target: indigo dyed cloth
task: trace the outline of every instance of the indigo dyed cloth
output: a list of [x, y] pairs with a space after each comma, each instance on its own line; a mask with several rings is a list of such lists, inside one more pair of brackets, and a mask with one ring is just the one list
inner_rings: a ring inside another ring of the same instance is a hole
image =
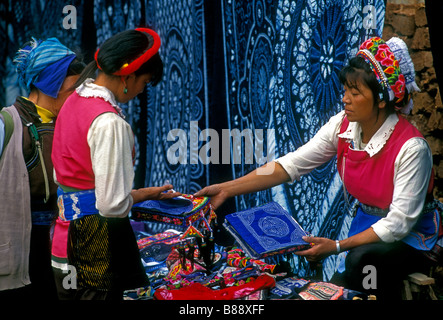
[[299, 298], [298, 294], [304, 287], [308, 285], [310, 281], [305, 279], [298, 278], [292, 277], [287, 277], [283, 279], [276, 282], [276, 286], [270, 290], [269, 295], [269, 299], [284, 299]]
[[309, 244], [301, 238], [307, 234], [300, 226], [295, 219], [291, 216], [276, 202], [272, 202], [261, 206], [225, 216], [226, 221], [224, 225], [250, 257], [257, 259], [276, 254], [280, 254], [309, 248]]
[[164, 200], [158, 201], [160, 200], [147, 200], [135, 205], [138, 209], [142, 209], [148, 212], [157, 213], [166, 213], [170, 215], [181, 215], [192, 212], [194, 206], [192, 200], [181, 197], [176, 197], [176, 198]]
[[60, 90], [62, 86], [68, 72], [69, 67], [72, 61], [76, 58], [75, 54], [72, 54], [65, 57], [50, 65], [41, 71], [37, 79], [33, 84], [43, 93], [56, 99]]
[[[222, 7], [225, 70], [226, 84], [226, 107], [229, 129], [264, 131], [262, 140], [254, 138], [243, 143], [262, 144], [264, 152], [247, 157], [241, 164], [231, 163], [234, 179], [246, 174], [259, 166], [261, 161], [266, 162], [295, 150], [310, 140], [331, 116], [342, 110], [342, 87], [338, 79], [338, 73], [357, 52], [360, 44], [370, 37], [381, 36], [384, 23], [385, 5], [383, 0], [253, 0], [249, 1], [233, 0], [223, 0]], [[306, 231], [316, 236], [339, 239], [346, 237], [351, 219], [334, 158], [293, 184], [284, 184], [265, 191], [236, 197], [237, 210], [243, 210], [275, 200], [294, 217]], [[301, 276], [309, 276], [312, 271], [305, 259], [294, 256], [290, 261], [294, 271]], [[336, 268], [337, 256], [326, 258], [323, 265], [325, 278], [329, 278]], [[273, 134], [267, 135], [271, 130]]]

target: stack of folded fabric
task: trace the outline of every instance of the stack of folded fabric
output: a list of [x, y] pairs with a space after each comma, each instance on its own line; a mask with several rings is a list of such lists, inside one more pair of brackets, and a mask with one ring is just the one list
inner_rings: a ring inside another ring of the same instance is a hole
[[175, 227], [184, 232], [181, 238], [192, 237], [208, 238], [212, 236], [214, 226], [216, 222], [216, 215], [207, 197], [194, 197], [193, 195], [183, 194], [182, 196], [166, 200], [149, 200], [135, 204], [132, 209], [132, 218], [136, 221], [147, 221], [165, 224]]
[[225, 218], [224, 226], [233, 236], [246, 253], [251, 257], [255, 259], [261, 259], [273, 255], [282, 254], [306, 249], [310, 247], [309, 243], [305, 242], [302, 237], [308, 235], [301, 227], [293, 217], [276, 202], [271, 202], [262, 206], [256, 207], [228, 215]]

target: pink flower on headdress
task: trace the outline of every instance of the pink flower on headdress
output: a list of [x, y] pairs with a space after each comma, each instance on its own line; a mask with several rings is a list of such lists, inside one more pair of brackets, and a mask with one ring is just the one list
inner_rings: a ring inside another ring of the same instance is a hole
[[395, 58], [389, 47], [385, 44], [380, 44], [377, 52], [374, 56], [376, 60], [380, 62], [381, 65], [389, 67], [394, 65]]
[[360, 46], [360, 50], [366, 49], [369, 50], [373, 47], [374, 47], [375, 43], [379, 42], [382, 39], [378, 37], [373, 37], [375, 38], [371, 38], [363, 42]]
[[374, 44], [372, 41], [372, 39], [369, 39], [367, 40], [360, 45], [360, 50], [362, 50], [366, 49], [370, 50], [370, 48], [372, 48]]
[[375, 44], [371, 41], [367, 41], [365, 47], [366, 49], [370, 50], [374, 45]]
[[405, 91], [405, 78], [403, 74], [400, 74], [397, 81], [396, 82], [391, 88], [393, 91], [395, 96], [400, 100], [403, 98]]

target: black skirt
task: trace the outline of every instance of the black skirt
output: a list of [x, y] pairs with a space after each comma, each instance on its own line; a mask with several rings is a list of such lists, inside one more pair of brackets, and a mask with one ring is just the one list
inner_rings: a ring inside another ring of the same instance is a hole
[[129, 218], [107, 218], [98, 214], [90, 215], [71, 221], [69, 228], [68, 245], [68, 260], [69, 264], [75, 267], [77, 274], [77, 285], [80, 287], [107, 291], [132, 289], [145, 286], [149, 284], [147, 276], [142, 265], [136, 240], [130, 223]]

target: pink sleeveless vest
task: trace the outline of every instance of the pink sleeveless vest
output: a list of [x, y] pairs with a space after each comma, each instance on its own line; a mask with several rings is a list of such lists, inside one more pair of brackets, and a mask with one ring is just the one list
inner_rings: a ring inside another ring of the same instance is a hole
[[54, 134], [52, 159], [58, 182], [65, 186], [83, 190], [91, 189], [95, 188], [95, 179], [93, 171], [89, 146], [87, 142], [87, 136], [90, 126], [96, 117], [103, 113], [109, 112], [118, 113], [112, 106], [112, 105], [100, 98], [87, 98], [79, 96], [76, 91], [69, 96], [58, 115]]
[[[362, 203], [371, 206], [383, 209], [387, 209], [392, 201], [394, 189], [394, 162], [401, 148], [406, 141], [414, 137], [422, 137], [421, 133], [403, 117], [399, 116], [399, 120], [391, 136], [387, 141], [382, 150], [371, 158], [367, 152], [354, 150], [350, 147], [350, 143], [340, 137], [338, 144], [337, 161], [338, 171], [345, 185], [348, 192]], [[343, 133], [347, 129], [349, 122], [345, 116], [339, 133]], [[432, 178], [430, 188], [427, 190], [432, 190]], [[343, 167], [343, 161], [345, 161], [345, 165]]]

